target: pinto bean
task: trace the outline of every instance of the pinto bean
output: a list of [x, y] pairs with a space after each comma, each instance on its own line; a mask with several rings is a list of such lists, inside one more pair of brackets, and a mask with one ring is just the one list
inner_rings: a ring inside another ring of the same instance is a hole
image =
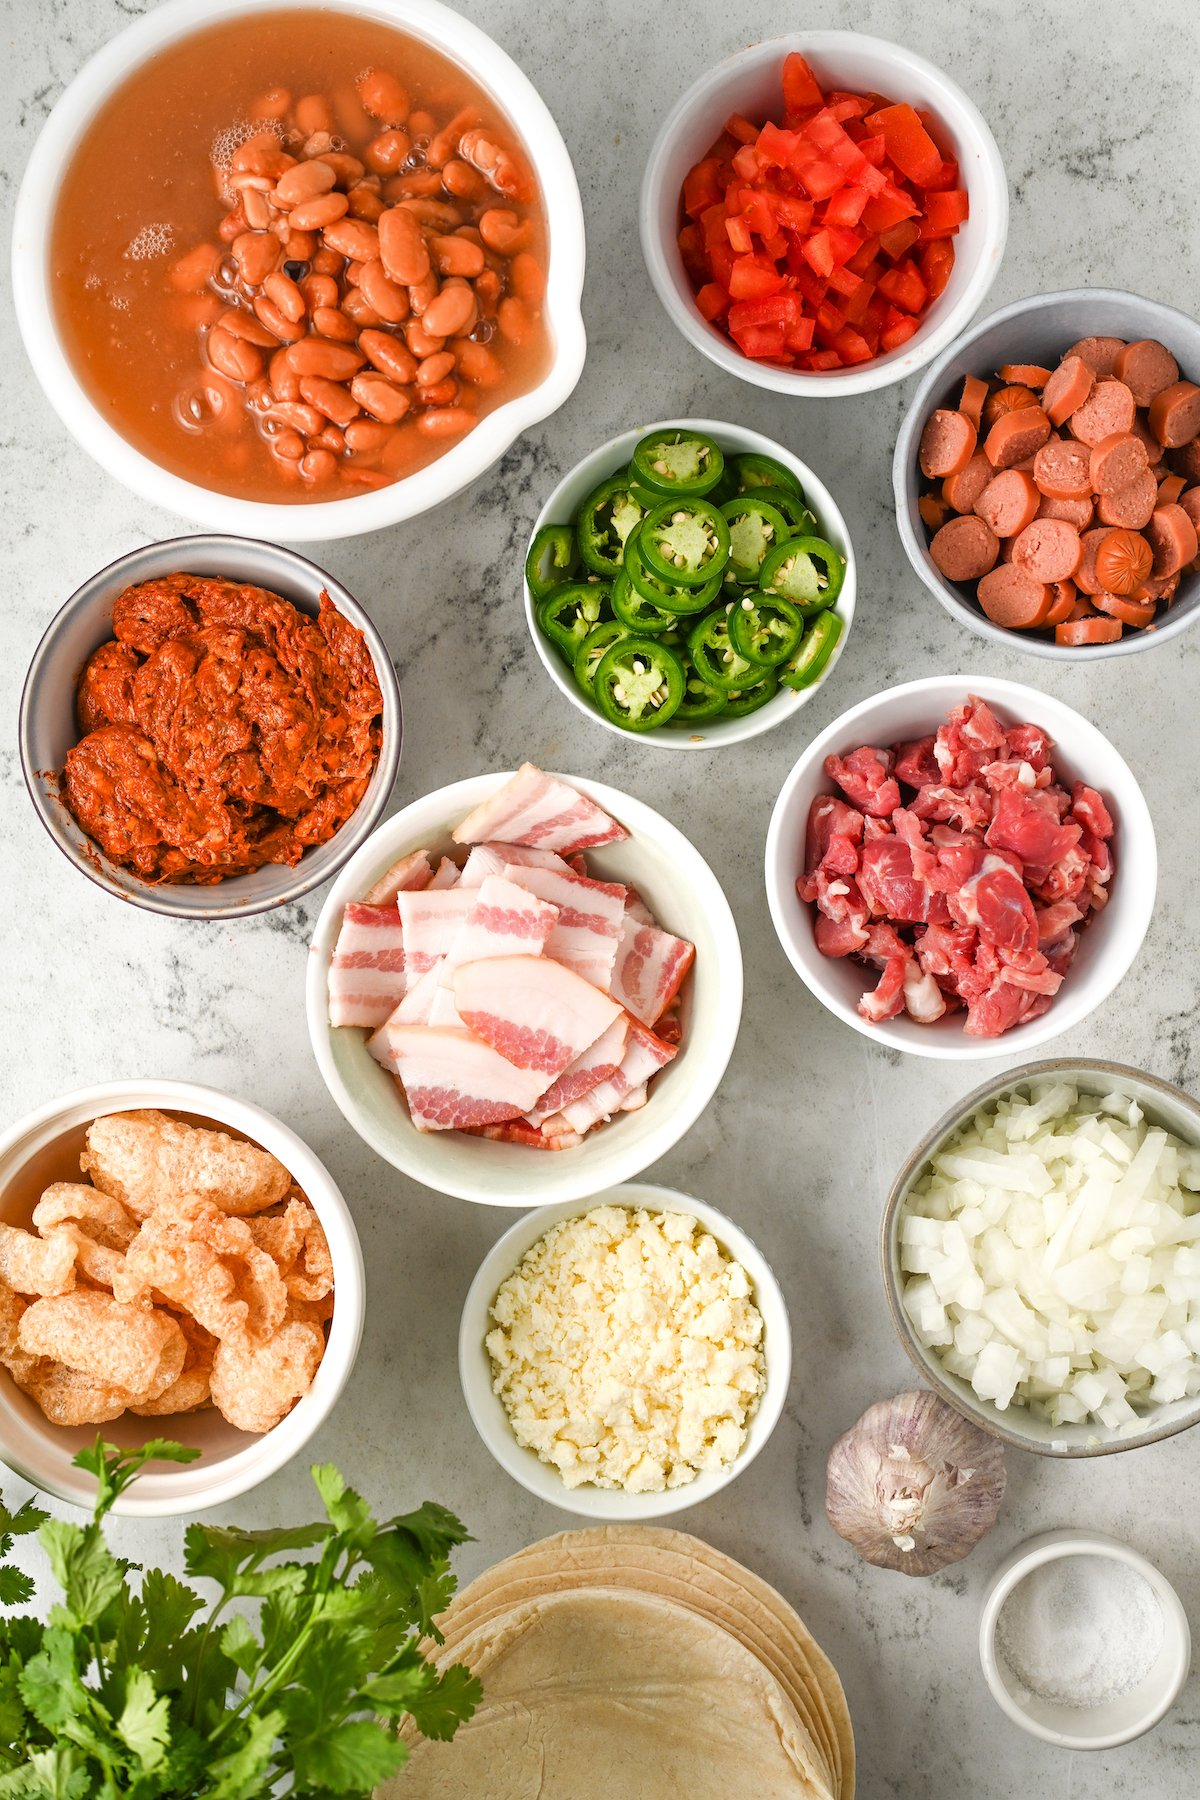
[[268, 409], [267, 417], [295, 430], [308, 437], [323, 429], [325, 422], [324, 416], [318, 409], [302, 402], [281, 402]]
[[323, 448], [331, 451], [336, 456], [341, 456], [347, 448], [344, 433], [338, 426], [329, 423], [312, 441], [313, 448]]
[[478, 230], [485, 246], [499, 255], [511, 256], [528, 245], [532, 236], [532, 226], [530, 221], [521, 219], [515, 211], [507, 208], [490, 208], [481, 214], [478, 220]]
[[417, 220], [404, 207], [393, 207], [384, 212], [377, 225], [378, 250], [385, 272], [390, 279], [400, 285], [410, 287], [422, 281], [430, 272], [430, 256]]
[[378, 258], [380, 254], [380, 240], [376, 227], [362, 220], [343, 217], [324, 228], [324, 240], [326, 245], [350, 259], [364, 261]]
[[304, 335], [305, 327], [303, 323], [290, 320], [264, 293], [257, 296], [253, 302], [254, 311], [261, 322], [280, 342], [293, 343]]
[[356, 342], [358, 335], [358, 325], [335, 305], [322, 305], [315, 308], [312, 315], [314, 328], [320, 336], [342, 343], [351, 344]]
[[418, 430], [428, 437], [441, 438], [461, 435], [472, 428], [475, 422], [475, 416], [464, 407], [452, 407], [431, 409], [419, 415], [416, 422]]
[[426, 154], [427, 165], [433, 169], [440, 169], [454, 156], [459, 146], [459, 141], [465, 131], [478, 120], [478, 112], [473, 106], [467, 106], [454, 115], [430, 140]]
[[348, 211], [349, 203], [345, 194], [332, 191], [313, 199], [306, 201], [294, 207], [289, 215], [289, 222], [293, 228], [316, 231], [323, 230], [344, 217]]
[[381, 133], [370, 141], [363, 152], [363, 159], [368, 169], [380, 175], [388, 175], [397, 171], [406, 160], [411, 150], [411, 140], [406, 131], [398, 129], [390, 129]]
[[288, 89], [276, 86], [268, 89], [258, 97], [249, 110], [248, 116], [253, 120], [264, 119], [282, 119], [291, 107], [291, 95]]
[[275, 200], [280, 206], [289, 209], [303, 202], [315, 199], [329, 192], [336, 184], [334, 170], [325, 162], [318, 159], [297, 164], [281, 176], [275, 188]]
[[358, 342], [360, 347], [374, 367], [400, 385], [407, 385], [415, 380], [417, 372], [417, 361], [404, 345], [388, 333], [373, 328], [361, 331]]
[[[171, 286], [176, 292], [197, 294], [204, 292], [221, 256], [213, 244], [203, 243], [197, 245], [174, 263], [168, 277]], [[233, 254], [237, 260], [236, 247]]]
[[209, 332], [207, 340], [208, 357], [214, 368], [231, 380], [243, 383], [251, 382], [261, 377], [264, 365], [261, 349], [243, 338], [237, 337], [219, 325]]
[[347, 188], [360, 179], [366, 172], [363, 163], [356, 157], [344, 151], [335, 151], [331, 149], [323, 153], [322, 160], [332, 168], [339, 185]]
[[292, 324], [302, 319], [306, 311], [305, 298], [297, 284], [281, 271], [276, 271], [267, 277], [263, 285], [265, 294]]
[[217, 323], [219, 327], [237, 337], [261, 348], [276, 349], [280, 339], [251, 314], [239, 308], [224, 308], [219, 316]]
[[416, 358], [421, 359], [436, 353], [444, 348], [444, 339], [428, 332], [419, 320], [410, 320], [404, 329], [405, 340], [409, 349]]
[[335, 125], [334, 115], [328, 99], [323, 95], [314, 95], [303, 96], [297, 101], [294, 114], [296, 126], [306, 137], [318, 132], [332, 133]]
[[345, 266], [345, 259], [335, 251], [322, 245], [314, 253], [310, 260], [313, 272], [334, 277], [340, 276]]
[[514, 294], [531, 308], [539, 307], [544, 297], [546, 284], [546, 277], [541, 265], [529, 251], [520, 251], [512, 260], [510, 276]]
[[354, 185], [349, 191], [347, 197], [350, 216], [372, 224], [376, 223], [386, 209], [385, 204], [378, 193], [365, 187], [360, 183]]
[[372, 261], [365, 264], [359, 282], [360, 289], [369, 306], [385, 321], [393, 324], [403, 322], [409, 315], [409, 300], [406, 290], [391, 281], [385, 273], [381, 261]]
[[351, 384], [351, 395], [364, 410], [383, 423], [396, 424], [410, 408], [411, 403], [408, 394], [380, 374], [365, 373], [355, 377]]
[[310, 449], [301, 459], [299, 467], [302, 478], [310, 481], [327, 480], [337, 472], [337, 462], [335, 456], [327, 449]]
[[292, 345], [288, 352], [288, 363], [297, 376], [315, 375], [334, 381], [346, 381], [362, 367], [365, 357], [357, 347], [309, 336]]
[[441, 381], [452, 372], [455, 366], [454, 355], [448, 351], [440, 351], [424, 359], [418, 366], [416, 380], [418, 387], [429, 387]]
[[289, 229], [280, 238], [285, 260], [293, 260], [308, 263], [319, 245], [315, 232], [308, 230]]
[[319, 411], [324, 417], [343, 429], [358, 415], [359, 407], [343, 384], [316, 376], [301, 376], [300, 381], [300, 392], [304, 401]]
[[465, 380], [479, 387], [489, 388], [497, 385], [502, 378], [503, 370], [498, 360], [487, 346], [465, 339], [456, 346], [456, 358], [460, 373]]
[[290, 462], [297, 462], [306, 452], [306, 445], [304, 437], [294, 430], [286, 428], [275, 433], [270, 439], [272, 451], [278, 457]]
[[266, 195], [254, 189], [248, 189], [241, 195], [241, 205], [248, 227], [253, 230], [263, 230], [271, 223], [272, 210]]
[[302, 279], [299, 285], [309, 310], [314, 310], [319, 307], [328, 308], [336, 308], [339, 296], [338, 284], [332, 277], [318, 274], [310, 274]]
[[442, 168], [443, 187], [457, 198], [475, 200], [481, 198], [488, 192], [487, 185], [477, 171], [469, 164], [459, 158], [452, 158]]
[[264, 130], [255, 133], [243, 141], [232, 154], [230, 167], [233, 178], [245, 174], [269, 178], [271, 185], [287, 170], [293, 166], [295, 159], [284, 148], [279, 137], [272, 131]]
[[384, 198], [391, 204], [398, 204], [407, 197], [431, 197], [441, 193], [441, 177], [439, 172], [428, 169], [418, 169], [401, 175], [394, 176], [384, 184]]
[[528, 309], [522, 300], [510, 295], [500, 302], [497, 317], [500, 334], [508, 341], [517, 346], [527, 343], [533, 335], [534, 325]]
[[345, 441], [347, 449], [354, 454], [373, 454], [382, 449], [394, 437], [394, 429], [378, 421], [359, 417], [345, 428]]
[[420, 317], [439, 290], [439, 281], [437, 275], [431, 270], [422, 281], [409, 285], [408, 292], [409, 303], [415, 317]]
[[279, 349], [272, 357], [268, 369], [268, 379], [273, 393], [280, 401], [298, 401], [301, 397], [298, 372], [291, 365], [287, 348]]
[[448, 376], [435, 383], [419, 389], [417, 398], [420, 405], [424, 407], [437, 407], [449, 405], [458, 399], [460, 390], [458, 381], [452, 376]]
[[485, 265], [484, 249], [467, 239], [453, 235], [435, 235], [430, 242], [434, 260], [440, 274], [470, 278], [481, 274]]
[[361, 76], [357, 84], [358, 95], [364, 110], [390, 128], [402, 125], [409, 116], [410, 103], [408, 94], [402, 83], [388, 71], [373, 69]]
[[222, 218], [217, 227], [217, 236], [222, 242], [230, 244], [250, 229], [240, 202]]
[[469, 331], [477, 320], [477, 308], [474, 293], [466, 283], [448, 282], [427, 306], [422, 318], [422, 327], [430, 336], [453, 337]]
[[370, 305], [360, 290], [352, 289], [345, 297], [342, 303], [342, 310], [359, 328], [366, 327], [371, 328], [380, 326], [383, 321]]

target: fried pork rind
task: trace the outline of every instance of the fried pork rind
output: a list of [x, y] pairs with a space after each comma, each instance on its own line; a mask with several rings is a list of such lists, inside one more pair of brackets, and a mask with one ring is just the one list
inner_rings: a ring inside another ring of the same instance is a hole
[[27, 1295], [59, 1296], [68, 1295], [75, 1285], [75, 1246], [68, 1237], [44, 1238], [0, 1222], [0, 1279], [16, 1292]]
[[290, 1299], [294, 1301], [318, 1301], [330, 1294], [333, 1288], [333, 1264], [326, 1238], [315, 1211], [295, 1189], [284, 1208], [277, 1207], [248, 1221], [249, 1228], [257, 1245], [271, 1256], [284, 1280]]
[[[125, 1260], [123, 1252], [137, 1231], [137, 1222], [120, 1201], [85, 1184], [57, 1183], [46, 1190], [34, 1210], [33, 1221], [44, 1239], [62, 1238], [74, 1246], [77, 1274], [92, 1284], [112, 1289], [122, 1277]], [[126, 1293], [125, 1298], [133, 1300], [137, 1295]]]
[[289, 1173], [277, 1159], [259, 1147], [220, 1132], [195, 1128], [152, 1109], [103, 1116], [90, 1125], [80, 1166], [100, 1191], [118, 1198], [136, 1216], [143, 1219], [182, 1196], [196, 1196], [210, 1201], [225, 1214], [240, 1216], [258, 1213], [284, 1199], [292, 1183]]
[[289, 1294], [272, 1256], [256, 1244], [246, 1220], [229, 1216], [213, 1201], [192, 1198], [162, 1207], [146, 1218], [126, 1253], [124, 1269], [113, 1290], [118, 1300], [132, 1299], [138, 1292], [151, 1287], [173, 1306], [188, 1312], [204, 1329], [220, 1340], [266, 1339], [284, 1322]]
[[19, 1342], [19, 1325], [28, 1303], [6, 1284], [0, 1282], [0, 1362], [20, 1385], [41, 1360], [23, 1350]]
[[183, 1371], [176, 1381], [155, 1400], [131, 1400], [129, 1410], [141, 1417], [159, 1417], [193, 1412], [211, 1404], [210, 1390], [212, 1366], [217, 1340], [187, 1315], [179, 1315], [178, 1322], [188, 1343]]
[[121, 1388], [52, 1360], [39, 1358], [33, 1369], [24, 1377], [15, 1377], [18, 1386], [33, 1399], [49, 1422], [59, 1427], [74, 1427], [106, 1423], [120, 1417], [131, 1404], [132, 1396]]
[[272, 1337], [259, 1344], [221, 1342], [214, 1356], [211, 1381], [212, 1399], [227, 1421], [237, 1429], [258, 1435], [268, 1432], [284, 1418], [298, 1399], [308, 1391], [324, 1353], [325, 1339], [321, 1326], [290, 1318]]
[[22, 1315], [18, 1329], [19, 1347], [31, 1356], [45, 1356], [99, 1382], [124, 1390], [126, 1405], [131, 1397], [155, 1399], [176, 1381], [184, 1368], [187, 1344], [178, 1322], [167, 1311], [149, 1306], [124, 1304], [97, 1290], [80, 1288], [69, 1294], [35, 1300]]

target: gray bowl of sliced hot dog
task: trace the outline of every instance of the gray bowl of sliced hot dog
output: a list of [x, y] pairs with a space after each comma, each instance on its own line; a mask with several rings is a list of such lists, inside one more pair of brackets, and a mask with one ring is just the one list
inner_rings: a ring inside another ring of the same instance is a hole
[[914, 570], [950, 613], [981, 636], [1034, 654], [1067, 660], [1132, 653], [1177, 635], [1195, 621], [1200, 605], [1200, 323], [1169, 307], [1122, 291], [1085, 289], [1024, 299], [973, 326], [926, 372], [896, 441], [893, 475], [899, 532]]

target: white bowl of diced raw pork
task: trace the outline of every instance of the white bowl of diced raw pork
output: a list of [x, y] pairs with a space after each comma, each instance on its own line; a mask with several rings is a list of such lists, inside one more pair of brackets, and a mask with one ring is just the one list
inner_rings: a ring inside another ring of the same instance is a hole
[[1153, 910], [1158, 862], [1152, 820], [1138, 783], [1121, 754], [1091, 723], [1053, 697], [1009, 680], [954, 675], [914, 681], [872, 696], [844, 714], [811, 742], [784, 783], [772, 816], [765, 849], [768, 901], [779, 940], [802, 981], [826, 1008], [865, 1036], [890, 1049], [946, 1060], [1022, 1054], [1079, 1024], [1111, 995], [1138, 953]]
[[482, 775], [444, 788], [410, 805], [380, 828], [343, 870], [321, 911], [311, 948], [306, 994], [310, 1035], [322, 1076], [347, 1120], [384, 1159], [432, 1189], [484, 1204], [527, 1207], [588, 1196], [640, 1173], [681, 1139], [709, 1102], [724, 1073], [737, 1036], [742, 1002], [742, 957], [733, 915], [713, 872], [679, 830], [638, 800], [590, 780], [546, 774], [527, 763], [516, 773]]

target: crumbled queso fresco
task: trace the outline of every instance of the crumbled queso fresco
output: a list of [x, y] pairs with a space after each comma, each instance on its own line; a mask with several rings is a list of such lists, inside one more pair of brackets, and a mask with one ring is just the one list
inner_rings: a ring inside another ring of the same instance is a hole
[[762, 1321], [747, 1273], [694, 1218], [685, 1214], [603, 1206], [553, 1227], [532, 1247], [495, 1295], [486, 1345], [495, 1371], [494, 1384], [519, 1442], [557, 1469], [568, 1489], [587, 1483], [642, 1494], [680, 1487], [702, 1472], [721, 1471], [735, 1460], [765, 1385]]

